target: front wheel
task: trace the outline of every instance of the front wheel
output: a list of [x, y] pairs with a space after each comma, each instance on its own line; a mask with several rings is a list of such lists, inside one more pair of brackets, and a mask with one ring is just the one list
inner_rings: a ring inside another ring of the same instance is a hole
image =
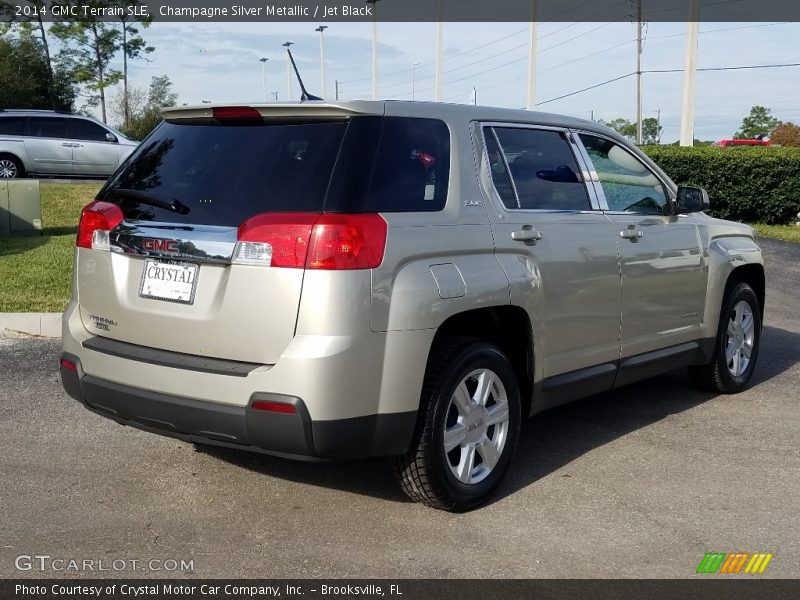
[[761, 310], [756, 294], [748, 284], [740, 282], [731, 285], [728, 289], [723, 301], [714, 353], [711, 361], [706, 365], [690, 367], [690, 374], [697, 385], [704, 390], [721, 393], [736, 393], [745, 389], [753, 373], [759, 352], [761, 328]]
[[414, 500], [435, 508], [457, 511], [468, 510], [486, 501], [499, 484], [508, 467], [519, 437], [520, 421], [520, 401], [518, 384], [510, 361], [499, 348], [486, 342], [465, 340], [448, 340], [433, 347], [422, 393], [420, 418], [412, 445], [407, 454], [394, 459], [393, 470], [402, 490]]

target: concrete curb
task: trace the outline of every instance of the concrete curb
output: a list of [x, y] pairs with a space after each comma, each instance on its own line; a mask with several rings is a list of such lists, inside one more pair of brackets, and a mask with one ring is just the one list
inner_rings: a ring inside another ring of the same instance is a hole
[[7, 333], [17, 333], [50, 338], [61, 338], [61, 313], [0, 313], [0, 335]]

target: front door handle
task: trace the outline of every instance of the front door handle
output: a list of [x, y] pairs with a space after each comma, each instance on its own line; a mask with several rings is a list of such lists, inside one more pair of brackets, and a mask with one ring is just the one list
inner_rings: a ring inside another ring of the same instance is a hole
[[621, 238], [630, 240], [632, 242], [638, 242], [638, 240], [644, 236], [643, 232], [634, 225], [630, 225], [627, 229], [620, 231], [620, 236]]
[[511, 234], [511, 238], [516, 241], [529, 242], [535, 242], [542, 239], [542, 234], [538, 231], [534, 229], [530, 226], [524, 226], [522, 230], [513, 231]]

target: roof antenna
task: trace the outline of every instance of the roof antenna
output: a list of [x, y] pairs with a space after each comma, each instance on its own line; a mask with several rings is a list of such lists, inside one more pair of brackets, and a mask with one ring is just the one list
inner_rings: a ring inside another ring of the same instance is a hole
[[323, 100], [323, 98], [313, 95], [308, 93], [305, 87], [296, 65], [295, 61], [289, 48], [287, 47], [287, 52], [301, 89], [301, 101], [304, 102], [310, 100]]

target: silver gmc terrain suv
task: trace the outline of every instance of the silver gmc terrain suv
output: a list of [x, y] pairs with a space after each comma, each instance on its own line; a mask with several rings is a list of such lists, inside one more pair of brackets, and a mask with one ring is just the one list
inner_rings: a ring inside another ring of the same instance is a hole
[[486, 500], [506, 472], [519, 437], [521, 420], [548, 408], [683, 366], [706, 389], [728, 394], [745, 388], [753, 372], [759, 349], [765, 286], [762, 256], [751, 227], [707, 217], [708, 195], [700, 188], [678, 187], [650, 159], [615, 133], [596, 123], [548, 114], [472, 106], [400, 102], [303, 103], [188, 107], [167, 110], [164, 122], [137, 149], [82, 212], [77, 240], [72, 300], [64, 314], [61, 371], [65, 390], [90, 410], [123, 424], [189, 441], [292, 457], [325, 459], [390, 456], [399, 484], [411, 498], [442, 509], [465, 510]]

